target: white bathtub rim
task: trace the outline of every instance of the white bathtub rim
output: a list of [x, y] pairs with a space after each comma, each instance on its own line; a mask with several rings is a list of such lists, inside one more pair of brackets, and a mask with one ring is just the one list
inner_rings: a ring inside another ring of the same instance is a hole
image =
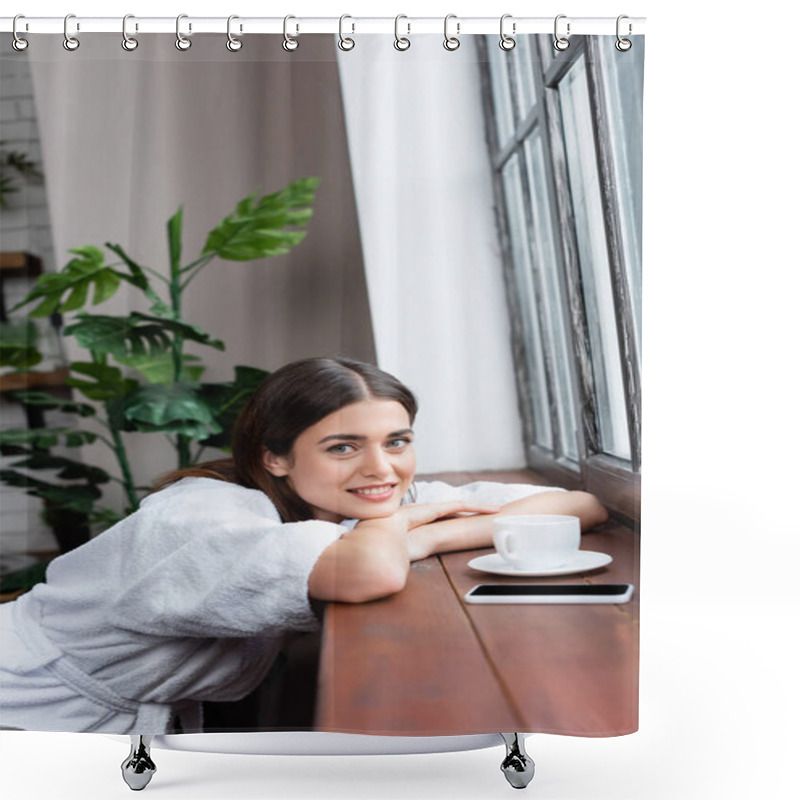
[[[156, 735], [153, 739], [150, 747], [155, 749], [213, 753], [252, 755], [379, 755], [441, 753], [485, 749], [503, 744], [503, 737], [498, 733], [445, 736], [392, 736], [309, 731], [279, 731], [275, 732], [241, 732]], [[107, 734], [109, 738], [130, 742], [129, 737]]]

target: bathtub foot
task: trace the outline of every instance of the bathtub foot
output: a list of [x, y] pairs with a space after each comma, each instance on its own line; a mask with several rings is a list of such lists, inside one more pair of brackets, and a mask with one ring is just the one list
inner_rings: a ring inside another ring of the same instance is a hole
[[150, 756], [150, 746], [153, 736], [137, 735], [131, 735], [131, 752], [121, 766], [123, 779], [130, 788], [137, 791], [144, 789], [149, 783], [157, 768]]
[[524, 745], [524, 738], [522, 734], [514, 733], [502, 733], [506, 748], [506, 756], [501, 765], [501, 769], [510, 785], [515, 788], [522, 789], [528, 785], [534, 776], [535, 766], [533, 760], [527, 755]]

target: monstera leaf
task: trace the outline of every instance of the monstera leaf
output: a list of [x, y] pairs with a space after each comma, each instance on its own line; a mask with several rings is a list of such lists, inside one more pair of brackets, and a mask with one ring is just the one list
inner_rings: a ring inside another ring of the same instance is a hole
[[131, 258], [122, 247], [122, 245], [106, 242], [105, 246], [120, 257], [127, 265], [131, 273], [132, 277], [128, 280], [144, 292], [145, 296], [153, 303], [151, 310], [159, 316], [164, 316], [170, 318], [177, 318], [172, 310], [158, 295], [151, 287], [142, 267]]
[[83, 481], [93, 484], [100, 484], [107, 483], [110, 479], [108, 473], [103, 469], [61, 456], [53, 455], [48, 452], [27, 448], [18, 447], [16, 454], [25, 456], [8, 465], [14, 469], [43, 470], [56, 471], [56, 475], [60, 480], [71, 481]]
[[90, 514], [96, 501], [101, 497], [102, 493], [94, 483], [59, 485], [37, 480], [16, 470], [0, 470], [0, 480], [8, 485], [25, 489], [27, 494], [40, 497], [59, 509], [76, 512], [83, 514]]
[[26, 405], [40, 407], [43, 411], [52, 410], [59, 410], [65, 413], [77, 414], [82, 417], [96, 416], [95, 408], [89, 404], [61, 398], [42, 390], [18, 390], [12, 393], [14, 399]]
[[87, 301], [90, 289], [94, 286], [93, 304], [96, 305], [108, 299], [116, 293], [121, 281], [125, 280], [141, 288], [146, 281], [143, 275], [122, 273], [105, 264], [103, 252], [92, 245], [69, 250], [79, 256], [70, 261], [63, 270], [57, 273], [41, 275], [25, 299], [15, 306], [15, 309], [41, 298], [42, 302], [29, 313], [29, 317], [45, 317], [57, 312], [73, 311], [83, 307]]
[[125, 396], [139, 386], [136, 380], [123, 377], [122, 372], [117, 368], [109, 365], [86, 362], [73, 362], [70, 366], [72, 372], [94, 378], [93, 382], [70, 376], [66, 381], [67, 385], [77, 388], [89, 399], [104, 402], [110, 401]]
[[233, 428], [238, 415], [253, 392], [270, 373], [260, 369], [244, 366], [235, 366], [235, 380], [227, 383], [203, 384], [198, 387], [198, 394], [214, 412], [214, 417], [221, 431], [203, 440], [203, 445], [226, 449], [230, 448]]
[[202, 254], [215, 253], [224, 259], [242, 261], [272, 256], [286, 253], [305, 238], [306, 232], [286, 230], [287, 227], [306, 225], [312, 214], [311, 205], [319, 179], [307, 178], [293, 183], [280, 191], [257, 200], [255, 194], [247, 197], [238, 204], [235, 211], [210, 232]]
[[[175, 366], [172, 352], [158, 352], [160, 353], [144, 354], [139, 356], [115, 357], [118, 362], [135, 369], [140, 373], [151, 383], [172, 383], [175, 379]], [[181, 360], [181, 375], [189, 381], [199, 381], [204, 370], [200, 357], [182, 353]]]
[[173, 320], [133, 312], [126, 317], [80, 314], [77, 321], [64, 328], [65, 335], [74, 335], [80, 345], [98, 354], [110, 353], [114, 358], [148, 358], [166, 351], [171, 347], [174, 337], [191, 340], [224, 351], [224, 344], [195, 326]]
[[17, 370], [26, 370], [42, 361], [42, 355], [37, 351], [36, 344], [37, 332], [35, 323], [29, 320], [0, 323], [0, 366], [13, 368]]
[[155, 384], [141, 386], [130, 394], [125, 403], [124, 413], [127, 420], [134, 425], [137, 430], [144, 432], [158, 432], [184, 435], [194, 439], [203, 439], [212, 434], [219, 433], [221, 429], [216, 422], [211, 408], [198, 394], [192, 384], [174, 383], [169, 385]]
[[54, 447], [60, 444], [69, 447], [77, 447], [96, 441], [97, 435], [92, 432], [59, 427], [54, 428], [18, 429], [8, 429], [0, 431], [0, 449], [16, 446], [28, 446], [43, 449]]

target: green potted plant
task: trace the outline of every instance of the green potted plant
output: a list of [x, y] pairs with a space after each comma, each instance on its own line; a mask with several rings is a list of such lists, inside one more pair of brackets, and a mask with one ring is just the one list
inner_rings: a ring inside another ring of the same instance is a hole
[[[183, 212], [181, 207], [167, 222], [168, 268], [165, 273], [136, 262], [120, 244], [106, 243], [105, 248], [116, 258], [109, 263], [102, 248], [87, 245], [70, 251], [74, 256], [60, 272], [42, 275], [16, 309], [37, 303], [26, 315], [31, 319], [58, 313], [65, 316], [64, 335], [73, 336], [86, 355], [70, 363], [68, 383], [80, 397], [67, 400], [43, 391], [28, 390], [17, 393], [22, 402], [45, 409], [57, 409], [76, 418], [76, 426], [0, 431], [0, 453], [17, 458], [0, 473], [0, 480], [43, 499], [46, 516], [70, 514], [75, 526], [109, 525], [136, 509], [146, 487], [136, 486], [122, 433], [165, 435], [175, 448], [177, 468], [196, 464], [206, 446], [228, 449], [233, 422], [248, 396], [268, 373], [256, 367], [236, 366], [230, 381], [214, 383], [202, 382], [203, 360], [183, 352], [186, 341], [223, 351], [224, 343], [184, 318], [183, 299], [186, 289], [213, 260], [248, 261], [284, 254], [304, 240], [318, 179], [308, 177], [266, 196], [250, 195], [208, 233], [202, 251], [187, 263], [183, 258], [182, 235]], [[148, 314], [135, 311], [121, 317], [87, 312], [112, 297], [124, 282], [141, 292], [150, 304]], [[112, 450], [119, 470], [116, 475], [82, 461], [49, 452], [57, 445], [73, 448], [100, 441]], [[36, 362], [28, 341], [21, 332], [18, 340], [8, 341], [8, 362], [27, 369]], [[114, 509], [101, 505], [102, 486], [110, 481], [118, 482], [124, 490], [125, 509]], [[56, 479], [37, 476], [39, 472], [55, 473]]]

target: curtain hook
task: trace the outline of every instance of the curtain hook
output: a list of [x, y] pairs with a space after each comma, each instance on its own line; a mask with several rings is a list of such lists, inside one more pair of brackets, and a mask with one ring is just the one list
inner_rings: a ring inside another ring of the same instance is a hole
[[[287, 29], [289, 19], [296, 19], [296, 17], [292, 15], [288, 15], [284, 18], [283, 31], [284, 40], [282, 44], [283, 48], [288, 52], [292, 52], [299, 47], [299, 42], [296, 37], [290, 36]], [[296, 35], [299, 34], [299, 23], [295, 22], [296, 30]]]
[[460, 33], [460, 22], [456, 22], [456, 36], [448, 36], [448, 24], [450, 19], [457, 19], [456, 14], [449, 14], [445, 17], [444, 24], [444, 40], [443, 44], [444, 48], [451, 52], [457, 50], [460, 46], [460, 40], [457, 38]]
[[[343, 23], [345, 19], [352, 19], [351, 15], [345, 14], [339, 18], [339, 38], [338, 45], [341, 50], [345, 51], [349, 51], [353, 49], [355, 45], [354, 39], [350, 37], [344, 37], [343, 32]], [[351, 25], [351, 34], [355, 33], [355, 24], [354, 21]]]
[[[176, 38], [175, 47], [181, 51], [185, 51], [189, 49], [192, 43], [191, 40], [183, 35], [180, 30], [180, 25], [181, 19], [188, 18], [188, 14], [179, 14], [176, 20]], [[191, 22], [188, 29], [191, 31]]]
[[[560, 14], [555, 17], [554, 28], [554, 39], [553, 44], [555, 49], [559, 51], [563, 51], [567, 49], [570, 43], [567, 37], [560, 37], [558, 30], [560, 19], [566, 19], [568, 15]], [[567, 36], [570, 36], [571, 26], [568, 20], [566, 27]]]
[[[506, 19], [512, 19], [512, 14], [503, 14], [500, 20], [500, 39], [499, 46], [502, 50], [507, 51], [514, 49], [516, 42], [514, 38], [505, 34], [504, 29]], [[516, 36], [516, 23], [512, 22], [512, 34]]]
[[[17, 20], [26, 18], [24, 15], [18, 14], [13, 19], [12, 28], [13, 38], [12, 45], [14, 49], [19, 52], [26, 50], [29, 44], [28, 40], [20, 37], [17, 31]], [[26, 31], [27, 29], [27, 22], [26, 24]]]
[[[232, 15], [228, 17], [227, 24], [227, 39], [226, 46], [229, 51], [234, 52], [238, 52], [243, 46], [243, 42], [239, 39], [233, 36], [231, 30], [231, 24], [233, 19], [239, 19], [238, 15]], [[242, 27], [240, 24], [240, 32], [242, 31]]]
[[[139, 43], [135, 37], [130, 36], [127, 32], [127, 20], [135, 18], [133, 14], [127, 14], [123, 17], [122, 26], [122, 40], [121, 45], [124, 50], [130, 52], [136, 49]], [[135, 28], [138, 32], [138, 24], [136, 24]]]
[[[626, 15], [620, 15], [617, 19], [616, 32], [617, 40], [614, 46], [621, 52], [625, 52], [631, 49], [632, 43], [630, 39], [624, 38], [621, 37], [621, 20], [630, 18]], [[628, 35], [632, 35], [632, 24], [628, 21]]]
[[[66, 14], [64, 21], [64, 38], [63, 47], [70, 52], [77, 50], [80, 44], [78, 39], [69, 35], [68, 26], [69, 19], [77, 17], [75, 14]], [[76, 23], [76, 31], [80, 31], [79, 23]]]
[[[400, 19], [407, 19], [407, 15], [401, 14], [396, 17], [394, 31], [395, 38], [394, 47], [399, 51], [405, 51], [409, 49], [411, 45], [411, 42], [409, 38], [399, 36], [399, 23]], [[410, 35], [410, 23], [407, 22], [407, 34]]]

